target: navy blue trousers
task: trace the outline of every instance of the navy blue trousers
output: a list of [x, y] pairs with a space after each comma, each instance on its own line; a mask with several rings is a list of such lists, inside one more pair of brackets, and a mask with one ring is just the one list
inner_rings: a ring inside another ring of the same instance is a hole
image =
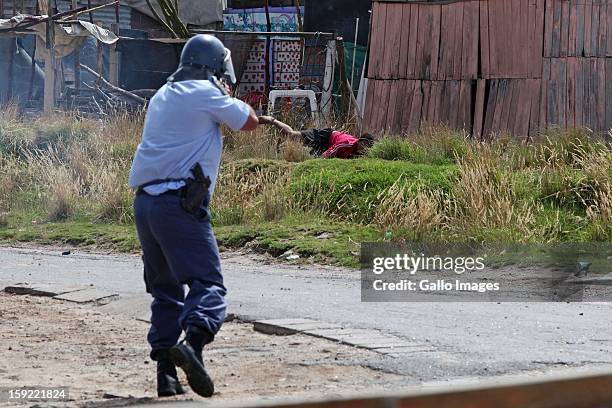
[[[156, 351], [174, 346], [178, 341], [182, 331], [189, 326], [196, 326], [208, 333], [210, 342], [219, 330], [224, 320], [226, 308], [225, 296], [226, 292], [221, 271], [220, 260], [217, 243], [211, 225], [206, 202], [199, 216], [191, 215], [180, 207], [180, 199], [177, 195], [167, 194], [155, 196], [142, 193], [135, 196], [134, 211], [136, 226], [143, 253], [145, 285], [153, 298], [151, 306], [151, 327], [147, 336], [154, 356]], [[189, 290], [185, 294], [185, 284]]]

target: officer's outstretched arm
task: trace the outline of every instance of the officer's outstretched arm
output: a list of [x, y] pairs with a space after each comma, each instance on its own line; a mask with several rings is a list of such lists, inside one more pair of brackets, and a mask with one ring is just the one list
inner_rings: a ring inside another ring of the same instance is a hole
[[278, 120], [271, 116], [259, 116], [259, 124], [270, 124], [274, 126], [283, 132], [287, 136], [299, 139], [301, 139], [301, 132], [293, 130], [289, 125]]
[[242, 131], [251, 131], [255, 130], [258, 126], [259, 124], [259, 120], [253, 109], [249, 105], [249, 110], [250, 110], [248, 118], [241, 130]]

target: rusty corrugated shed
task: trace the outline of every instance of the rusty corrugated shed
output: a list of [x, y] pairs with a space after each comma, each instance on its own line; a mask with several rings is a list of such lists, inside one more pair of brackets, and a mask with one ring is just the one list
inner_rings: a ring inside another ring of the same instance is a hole
[[612, 128], [612, 0], [474, 0], [434, 3], [375, 1], [373, 7], [368, 76], [369, 80], [364, 121], [365, 127], [369, 131], [412, 132], [425, 123], [442, 123], [486, 136], [508, 130], [518, 136], [529, 136], [544, 126], [585, 127], [602, 132]]

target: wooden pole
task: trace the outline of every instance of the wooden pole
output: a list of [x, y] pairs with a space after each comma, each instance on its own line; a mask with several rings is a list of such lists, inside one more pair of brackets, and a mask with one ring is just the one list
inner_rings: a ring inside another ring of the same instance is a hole
[[[28, 93], [28, 100], [32, 100], [34, 85], [36, 69], [36, 57], [37, 43], [36, 38], [33, 45], [32, 59], [30, 73], [30, 77]], [[40, 12], [39, 8], [39, 4], [36, 0], [35, 13], [38, 16]]]
[[[274, 51], [271, 48], [271, 44], [272, 42], [270, 38], [265, 38], [265, 50], [264, 54], [265, 70], [265, 77], [264, 91], [266, 99], [269, 97], [270, 87], [272, 80], [271, 64], [270, 63], [271, 57], [270, 53]], [[270, 15], [269, 14], [269, 1], [265, 0], [265, 8], [267, 27], [267, 31], [270, 32], [272, 31]]]
[[[109, 76], [110, 82], [114, 85], [119, 86], [119, 56], [116, 43], [110, 46], [109, 65], [109, 69], [110, 71]], [[120, 0], [118, 0], [115, 9], [115, 24], [111, 25], [112, 30], [118, 37], [120, 34]], [[177, 16], [178, 14], [178, 6], [177, 8]]]
[[32, 100], [34, 86], [36, 69], [36, 53], [37, 41], [34, 41], [33, 47], [32, 58], [30, 73], [30, 77], [28, 93], [28, 100]]
[[336, 55], [336, 41], [327, 41], [326, 59], [324, 77], [321, 101], [321, 110], [326, 120], [330, 120], [330, 116], [332, 101], [332, 96], [334, 79], [334, 75]]
[[17, 37], [10, 38], [11, 42], [9, 50], [10, 54], [8, 64], [8, 78], [7, 97], [7, 101], [11, 101], [13, 97], [14, 67], [14, 59], [16, 51], [16, 45]]
[[[48, 52], [45, 61], [45, 73], [44, 96], [44, 111], [47, 115], [52, 112], [55, 106], [55, 66], [56, 62], [55, 53], [54, 22], [52, 19], [48, 19], [46, 23], [47, 27], [46, 34], [46, 48]], [[49, 15], [51, 15], [53, 9], [52, 4], [52, 0], [47, 0], [47, 7]]]
[[[119, 86], [119, 57], [116, 45], [116, 43], [109, 46], [109, 81], [114, 85]], [[115, 23], [110, 26], [112, 30], [115, 34], [119, 35], [119, 23]]]
[[[80, 94], [81, 82], [80, 54], [80, 47], [76, 47], [74, 53], [74, 65], [73, 69], [74, 71], [74, 80], [75, 94], [78, 95]], [[72, 0], [71, 8], [74, 10], [78, 8], [78, 0]]]

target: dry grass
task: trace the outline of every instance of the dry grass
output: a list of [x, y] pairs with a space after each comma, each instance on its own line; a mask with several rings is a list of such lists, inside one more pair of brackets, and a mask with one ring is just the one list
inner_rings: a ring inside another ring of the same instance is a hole
[[447, 228], [449, 219], [447, 213], [452, 204], [446, 195], [439, 191], [429, 191], [416, 184], [409, 184], [404, 180], [400, 179], [388, 189], [383, 191], [378, 197], [380, 201], [375, 214], [374, 223], [383, 229], [406, 234], [410, 234], [411, 238], [418, 240], [425, 240], [435, 236], [435, 233]]
[[[574, 239], [610, 239], [612, 235], [612, 160], [609, 141], [596, 141], [587, 131], [554, 129], [546, 132], [531, 145], [505, 137], [486, 143], [471, 140], [462, 132], [430, 127], [406, 139], [388, 138], [370, 151], [370, 156], [378, 158], [376, 172], [388, 174], [389, 163], [380, 159], [425, 163], [438, 169], [452, 167], [455, 175], [451, 187], [425, 188], [418, 178], [397, 174], [376, 185], [376, 191], [371, 195], [371, 183], [356, 187], [355, 174], [349, 174], [344, 162], [324, 162], [338, 164], [323, 173], [319, 162], [300, 163], [312, 158], [300, 142], [289, 140], [271, 128], [261, 128], [254, 132], [226, 132], [224, 163], [211, 207], [215, 225], [256, 224], [260, 222], [281, 220], [292, 215], [338, 219], [355, 223], [371, 223], [381, 230], [393, 230], [415, 239], [440, 238], [481, 240], [496, 237], [518, 241], [550, 241]], [[21, 117], [15, 108], [9, 107], [0, 111], [0, 225], [18, 211], [35, 213], [37, 217], [56, 221], [78, 216], [97, 222], [132, 223], [132, 193], [127, 186], [127, 175], [133, 155], [142, 133], [143, 115], [111, 117], [103, 120], [85, 119], [67, 113], [31, 119]], [[311, 170], [303, 173], [293, 171], [307, 167]], [[422, 174], [432, 179], [441, 175]]]

